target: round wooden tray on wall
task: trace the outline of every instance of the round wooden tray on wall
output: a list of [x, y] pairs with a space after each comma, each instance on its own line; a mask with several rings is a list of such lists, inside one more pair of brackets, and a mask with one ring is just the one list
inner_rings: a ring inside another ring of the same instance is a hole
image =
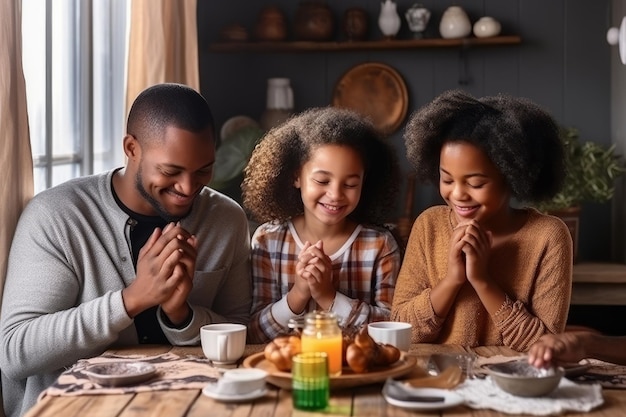
[[385, 64], [373, 62], [356, 65], [345, 73], [338, 81], [333, 92], [332, 106], [351, 109], [369, 117], [377, 128], [385, 135], [391, 134], [397, 130], [405, 119], [408, 108], [408, 93], [406, 85], [400, 74], [393, 68]]

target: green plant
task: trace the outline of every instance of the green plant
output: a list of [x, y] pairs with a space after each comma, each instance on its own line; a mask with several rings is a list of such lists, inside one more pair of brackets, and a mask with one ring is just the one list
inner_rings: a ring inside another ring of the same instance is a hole
[[217, 190], [222, 191], [233, 185], [234, 181], [241, 181], [240, 177], [249, 160], [255, 145], [265, 132], [260, 128], [248, 126], [237, 130], [232, 134], [224, 139], [221, 145], [217, 148], [213, 176], [209, 186]]
[[601, 203], [608, 202], [614, 196], [614, 181], [626, 171], [622, 158], [616, 154], [614, 145], [607, 148], [594, 142], [580, 142], [578, 129], [572, 128], [562, 128], [560, 135], [565, 145], [567, 174], [561, 191], [550, 200], [537, 204], [538, 208], [544, 211], [556, 211], [579, 206], [584, 202], [592, 202]]

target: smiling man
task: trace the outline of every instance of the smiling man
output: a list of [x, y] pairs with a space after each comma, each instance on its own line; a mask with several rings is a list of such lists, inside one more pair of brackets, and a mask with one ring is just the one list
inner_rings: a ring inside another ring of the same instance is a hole
[[248, 223], [243, 209], [231, 199], [207, 187], [215, 160], [214, 124], [210, 109], [204, 98], [191, 88], [177, 84], [160, 84], [147, 89], [138, 96], [130, 111], [123, 145], [127, 160], [126, 166], [102, 174], [75, 179], [40, 193], [31, 201], [21, 216], [10, 252], [1, 316], [2, 347], [0, 362], [5, 411], [11, 417], [21, 415], [33, 404], [40, 392], [55, 380], [63, 369], [80, 359], [98, 355], [112, 346], [142, 343], [199, 344], [200, 326], [217, 322], [248, 323], [251, 306]]

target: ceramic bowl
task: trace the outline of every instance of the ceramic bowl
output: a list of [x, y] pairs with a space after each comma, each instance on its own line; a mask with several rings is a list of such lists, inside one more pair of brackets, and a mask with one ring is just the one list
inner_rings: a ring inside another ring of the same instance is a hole
[[555, 390], [564, 374], [564, 369], [559, 367], [548, 369], [541, 369], [528, 364], [526, 360], [519, 360], [506, 363], [492, 364], [486, 366], [492, 379], [500, 389], [513, 395], [523, 397], [538, 397], [550, 394], [551, 392]]

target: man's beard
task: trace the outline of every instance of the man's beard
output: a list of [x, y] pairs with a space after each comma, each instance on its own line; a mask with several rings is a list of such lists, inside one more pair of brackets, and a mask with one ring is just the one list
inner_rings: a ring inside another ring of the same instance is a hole
[[136, 177], [135, 185], [137, 190], [144, 199], [150, 204], [160, 217], [169, 222], [174, 222], [178, 221], [182, 217], [176, 216], [172, 216], [163, 206], [163, 205], [149, 194], [143, 185], [142, 180], [142, 169], [143, 168], [139, 167]]

